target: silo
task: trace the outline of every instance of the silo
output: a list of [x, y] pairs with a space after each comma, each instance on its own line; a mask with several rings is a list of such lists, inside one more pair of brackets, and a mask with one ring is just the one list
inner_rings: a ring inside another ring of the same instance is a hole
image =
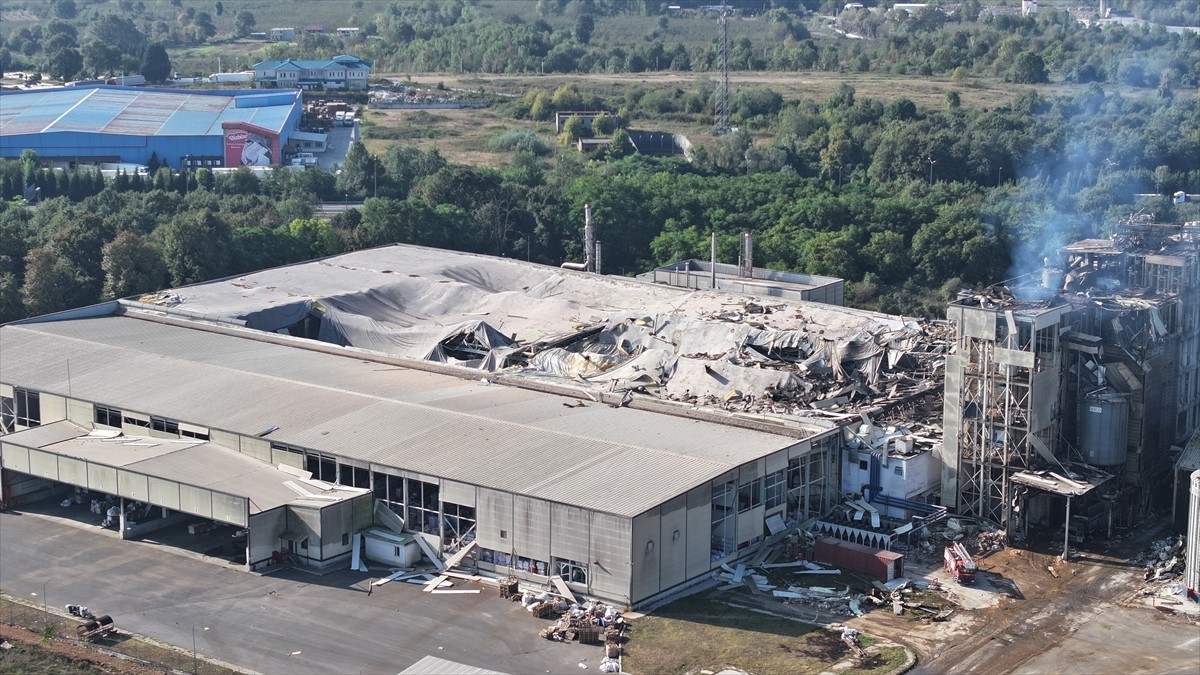
[[1200, 593], [1200, 469], [1191, 473], [1188, 526], [1186, 536], [1186, 563], [1184, 581], [1190, 597], [1197, 597]]
[[1080, 447], [1088, 463], [1097, 466], [1116, 466], [1126, 463], [1126, 454], [1129, 410], [1127, 401], [1124, 396], [1103, 390], [1085, 395], [1081, 402], [1080, 415]]

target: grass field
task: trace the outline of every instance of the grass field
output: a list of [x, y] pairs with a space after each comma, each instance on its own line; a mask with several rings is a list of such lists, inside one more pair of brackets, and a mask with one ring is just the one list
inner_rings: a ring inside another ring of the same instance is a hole
[[[673, 603], [662, 610], [634, 622], [626, 648], [625, 670], [635, 673], [696, 673], [703, 669], [718, 671], [723, 667], [734, 667], [753, 673], [819, 673], [850, 657], [850, 651], [836, 632], [782, 618], [737, 608], [702, 597], [689, 597]], [[888, 673], [905, 661], [903, 648], [884, 646], [878, 653], [844, 673]]]

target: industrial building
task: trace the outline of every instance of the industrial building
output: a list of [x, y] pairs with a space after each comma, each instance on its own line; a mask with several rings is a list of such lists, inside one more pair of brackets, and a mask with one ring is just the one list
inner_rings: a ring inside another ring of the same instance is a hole
[[[705, 580], [723, 563], [747, 554], [787, 526], [829, 513], [838, 499], [837, 461], [842, 439], [837, 425], [816, 419], [779, 419], [637, 395], [628, 387], [553, 374], [551, 364], [566, 365], [561, 330], [581, 318], [599, 319], [583, 299], [639, 321], [660, 310], [659, 338], [685, 339], [668, 324], [683, 323], [689, 292], [499, 259], [395, 245], [12, 324], [0, 328], [0, 388], [7, 434], [0, 443], [2, 497], [9, 506], [78, 488], [116, 496], [153, 516], [196, 516], [248, 527], [247, 567], [267, 566], [281, 550], [317, 568], [347, 560], [353, 534], [374, 527], [402, 527], [439, 555], [475, 541], [479, 570], [542, 582], [557, 573], [579, 592], [638, 606]], [[851, 313], [853, 331], [887, 316]], [[336, 485], [371, 491], [371, 509], [355, 494], [340, 494]], [[591, 326], [573, 333], [584, 341], [613, 333]], [[700, 303], [711, 309], [736, 297], [721, 294]], [[806, 304], [810, 320], [837, 309]], [[554, 356], [538, 367], [536, 354]]]
[[152, 156], [161, 164], [172, 167], [214, 167], [265, 166], [281, 164], [290, 139], [298, 132], [303, 105], [301, 91], [190, 91], [109, 86], [78, 86], [61, 88], [0, 92], [0, 157], [17, 158], [25, 150], [33, 150], [42, 161], [81, 164], [149, 164]]
[[1084, 240], [1065, 246], [1034, 283], [992, 288], [981, 294], [967, 293], [948, 307], [948, 317], [956, 328], [956, 352], [949, 357], [945, 385], [942, 502], [963, 514], [986, 518], [1006, 528], [1010, 537], [1023, 538], [1035, 527], [1057, 529], [1066, 523], [1068, 537], [1076, 543], [1095, 533], [1104, 536], [1170, 504], [1173, 458], [1200, 423], [1200, 378], [1196, 367], [1200, 352], [1200, 224], [1166, 225], [1132, 217], [1109, 239]]
[[365, 91], [368, 85], [368, 80], [371, 70], [370, 64], [359, 57], [348, 55], [340, 55], [327, 60], [299, 60], [295, 59], [263, 61], [253, 66], [255, 83], [259, 86], [298, 89], [341, 89]]

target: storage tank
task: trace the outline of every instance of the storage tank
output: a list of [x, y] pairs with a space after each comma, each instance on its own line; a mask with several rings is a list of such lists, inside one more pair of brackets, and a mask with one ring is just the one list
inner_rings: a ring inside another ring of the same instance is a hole
[[1191, 473], [1188, 525], [1186, 533], [1186, 549], [1184, 582], [1188, 593], [1188, 597], [1192, 599], [1200, 599], [1200, 469]]
[[1128, 403], [1124, 396], [1104, 390], [1087, 394], [1082, 400], [1080, 412], [1080, 448], [1089, 464], [1097, 466], [1112, 466], [1124, 464], [1126, 459], [1128, 424]]

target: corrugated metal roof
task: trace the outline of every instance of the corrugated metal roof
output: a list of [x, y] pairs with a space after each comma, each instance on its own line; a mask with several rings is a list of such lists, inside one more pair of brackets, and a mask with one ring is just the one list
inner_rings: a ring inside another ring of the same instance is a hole
[[427, 655], [398, 674], [401, 675], [505, 675], [500, 672], [472, 666], [436, 657], [431, 655]]
[[[258, 513], [285, 505], [304, 501], [302, 496], [284, 484], [298, 481], [294, 475], [217, 444], [199, 441], [193, 442], [126, 436], [108, 440], [87, 436], [88, 431], [70, 422], [62, 421], [44, 426], [3, 436], [5, 442], [39, 449], [58, 455], [80, 459], [101, 465], [122, 468], [142, 474], [251, 499], [250, 513]], [[309, 493], [344, 499], [363, 494], [366, 490], [337, 486], [326, 492], [311, 486], [304, 486]]]
[[222, 122], [244, 122], [278, 132], [283, 132], [293, 106], [299, 105], [300, 93], [287, 103], [238, 107], [238, 97], [259, 96], [252, 94], [213, 91], [201, 93], [174, 90], [97, 86], [35, 91], [0, 92], [0, 134], [7, 136], [32, 133], [81, 132], [142, 136], [197, 136], [222, 134]]
[[568, 408], [558, 396], [364, 361], [350, 354], [340, 356], [144, 320], [126, 316], [0, 326], [4, 346], [0, 366], [6, 383], [157, 415], [249, 435], [277, 425], [269, 439], [341, 456], [625, 516], [637, 515], [737, 466], [797, 443], [792, 438], [598, 403]]

